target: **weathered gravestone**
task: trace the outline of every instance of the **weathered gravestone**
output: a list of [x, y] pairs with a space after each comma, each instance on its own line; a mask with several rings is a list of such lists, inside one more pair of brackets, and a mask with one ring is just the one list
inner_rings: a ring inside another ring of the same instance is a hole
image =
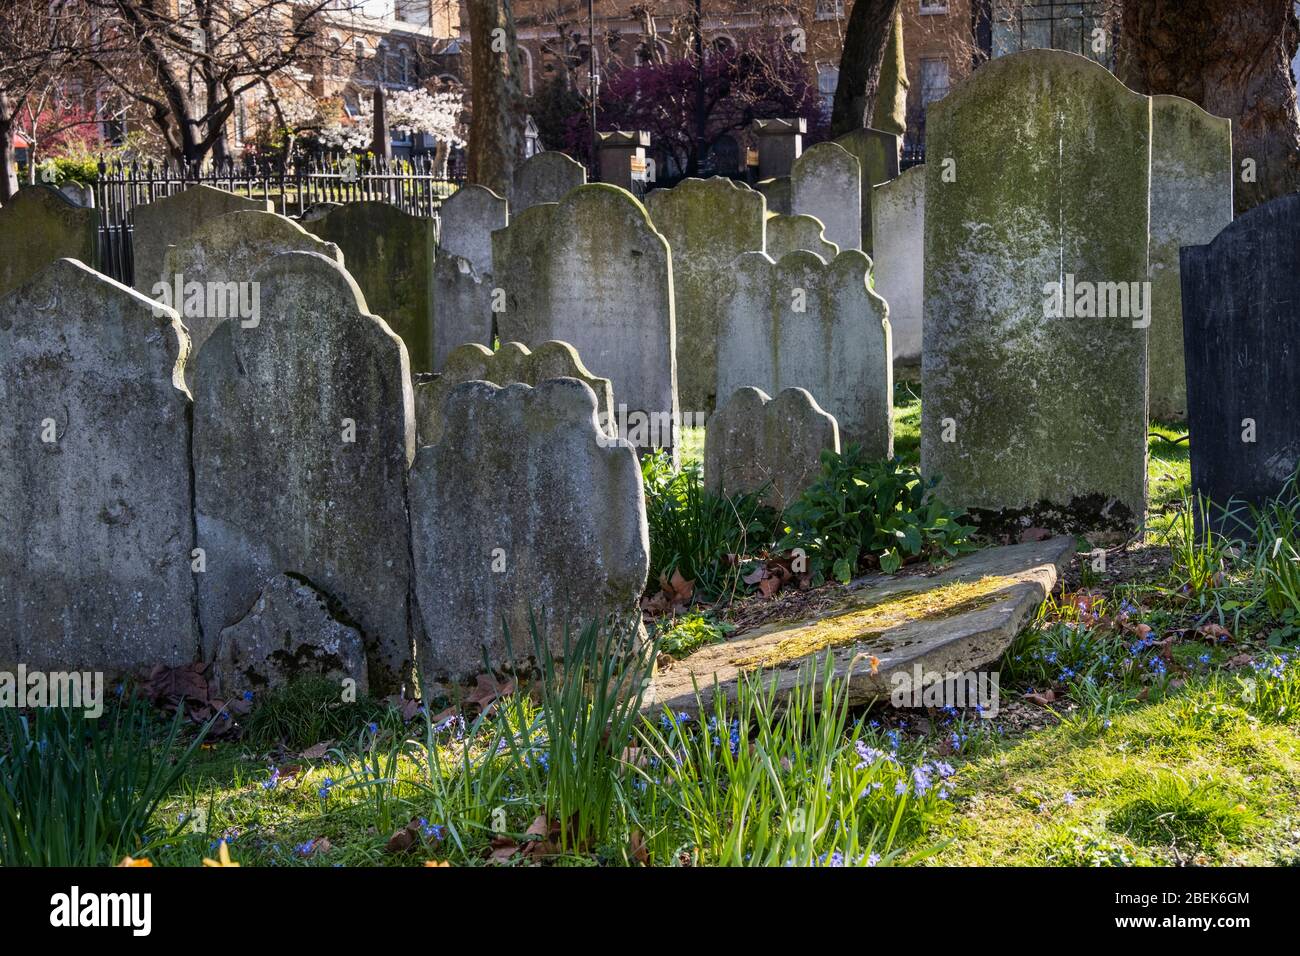
[[191, 504], [189, 398], [181, 380], [190, 342], [176, 314], [74, 260], [57, 261], [0, 300], [0, 529], [0, 667], [24, 662], [31, 669], [131, 671], [160, 664], [179, 665], [198, 659], [191, 563], [194, 542]]
[[505, 293], [505, 310], [496, 315], [499, 339], [534, 345], [554, 339], [571, 343], [590, 367], [610, 379], [619, 402], [619, 433], [638, 447], [676, 448], [677, 404], [672, 264], [668, 243], [653, 226], [644, 207], [626, 191], [606, 184], [590, 184], [571, 191], [561, 203], [535, 205], [494, 235], [495, 282]]
[[354, 681], [357, 694], [366, 694], [369, 690], [363, 637], [351, 621], [330, 607], [330, 600], [306, 581], [287, 573], [272, 577], [245, 618], [220, 632], [215, 655], [215, 674], [220, 692], [228, 698], [283, 687], [299, 676], [310, 674], [341, 682], [346, 679]]
[[432, 371], [435, 367], [433, 342], [435, 219], [413, 216], [386, 202], [368, 201], [343, 204], [321, 204], [307, 211], [302, 220], [311, 233], [339, 246], [347, 269], [359, 285], [370, 309], [384, 320], [405, 341], [413, 372]]
[[820, 457], [822, 450], [841, 451], [836, 419], [824, 411], [805, 388], [786, 388], [774, 400], [757, 388], [745, 387], [738, 389], [708, 421], [705, 446], [705, 478], [708, 489], [726, 494], [753, 492], [765, 487], [763, 502], [782, 511], [820, 474]]
[[516, 216], [528, 208], [539, 203], [559, 202], [570, 190], [586, 183], [587, 174], [584, 166], [564, 153], [556, 151], [544, 151], [533, 156], [517, 167], [514, 174], [509, 197], [509, 212]]
[[798, 250], [775, 262], [763, 253], [748, 253], [736, 260], [734, 293], [730, 295], [720, 329], [718, 395], [729, 395], [747, 385], [773, 395], [792, 387], [807, 389], [838, 422], [842, 444], [861, 444], [870, 455], [885, 458], [892, 456], [892, 375], [887, 304], [867, 287], [870, 260], [859, 250], [845, 251], [828, 264], [811, 252]]
[[861, 209], [863, 182], [860, 163], [851, 153], [835, 143], [821, 143], [812, 147], [796, 160], [791, 176], [791, 212], [817, 217], [824, 225], [826, 238], [843, 250], [862, 249], [862, 232]]
[[[198, 225], [195, 229], [165, 251], [163, 276], [146, 293], [178, 311], [190, 334], [196, 356], [217, 326], [230, 317], [248, 326], [260, 322], [261, 293], [252, 276], [268, 259], [290, 251], [316, 252], [342, 265], [345, 259], [336, 244], [323, 241], [288, 218], [270, 212], [246, 211], [223, 214]], [[188, 385], [193, 386], [193, 362], [186, 369]]]
[[1210, 115], [1190, 101], [1174, 96], [1152, 96], [1152, 154], [1150, 211], [1151, 325], [1149, 332], [1149, 408], [1152, 419], [1183, 420], [1187, 413], [1187, 388], [1184, 363], [1183, 314], [1179, 274], [1179, 247], [1208, 243], [1233, 220], [1233, 166], [1231, 120]]
[[467, 343], [491, 344], [493, 340], [493, 304], [495, 287], [491, 278], [476, 271], [469, 260], [440, 249], [436, 253], [433, 268], [434, 287], [432, 325], [433, 356], [432, 367], [436, 372], [444, 369], [448, 356], [458, 347]]
[[774, 260], [778, 260], [789, 252], [803, 250], [814, 252], [827, 261], [834, 259], [839, 252], [839, 247], [825, 238], [824, 227], [820, 220], [808, 215], [777, 215], [769, 216], [766, 223], [766, 253]]
[[861, 230], [861, 248], [870, 255], [874, 256], [873, 227], [873, 187], [899, 177], [900, 139], [898, 135], [883, 130], [871, 128], [860, 128], [843, 135], [833, 141], [858, 159], [861, 171], [861, 203], [860, 208]]
[[356, 284], [341, 266], [319, 254], [294, 252], [271, 259], [254, 276], [261, 289], [261, 322], [252, 329], [230, 320], [218, 326], [199, 355], [196, 374], [193, 450], [198, 544], [205, 552], [206, 571], [198, 577], [200, 618], [209, 655], [221, 630], [243, 619], [272, 576], [295, 573], [337, 603], [365, 636], [371, 688], [382, 694], [394, 690], [409, 672], [411, 661], [408, 628], [409, 551], [405, 501], [406, 473], [415, 449], [414, 409], [406, 347], [381, 319], [370, 314]]
[[875, 289], [889, 304], [889, 315], [893, 339], [893, 355], [896, 373], [902, 367], [919, 370], [921, 364], [924, 260], [925, 167], [917, 166], [909, 169], [896, 178], [874, 187], [872, 205], [875, 252], [873, 258]]
[[180, 242], [202, 224], [224, 214], [241, 211], [273, 212], [272, 202], [268, 200], [255, 200], [205, 185], [195, 185], [177, 193], [134, 208], [132, 236], [133, 284], [138, 291], [150, 296], [155, 283], [164, 278], [164, 257], [169, 246]]
[[59, 192], [75, 205], [88, 208], [95, 208], [95, 195], [92, 187], [74, 181], [70, 181], [59, 187]]
[[733, 260], [744, 252], [764, 250], [765, 201], [762, 194], [729, 179], [716, 177], [707, 180], [687, 179], [672, 188], [652, 191], [646, 201], [652, 222], [667, 240], [672, 253], [678, 401], [683, 412], [707, 413], [715, 407], [718, 319], [724, 305], [725, 289]]
[[[1300, 331], [1300, 245], [1300, 194], [1290, 194], [1256, 207], [1238, 218], [1206, 245], [1183, 248], [1181, 256], [1182, 301], [1193, 490], [1221, 507], [1234, 497], [1241, 503], [1259, 504], [1279, 493], [1300, 462], [1300, 366], [1294, 357]], [[1222, 516], [1216, 511], [1211, 516], [1218, 525]]]
[[57, 190], [43, 185], [25, 186], [0, 209], [0, 296], [24, 284], [57, 260], [63, 258], [75, 258], [93, 268], [98, 266], [98, 216], [95, 210], [76, 205]]
[[1146, 289], [1151, 100], [1133, 93], [1097, 63], [1075, 54], [1036, 50], [994, 59], [930, 108], [927, 124], [923, 353], [922, 464], [925, 475], [942, 477], [939, 495], [989, 527], [1033, 524], [1053, 530], [1109, 529], [1133, 531], [1143, 520], [1146, 485]]
[[464, 344], [452, 351], [440, 374], [416, 386], [417, 435], [420, 445], [436, 444], [442, 433], [442, 405], [454, 387], [469, 381], [485, 381], [501, 386], [517, 383], [535, 386], [548, 379], [565, 377], [579, 379], [589, 386], [597, 397], [598, 418], [604, 431], [616, 438], [616, 412], [610, 380], [596, 376], [585, 367], [576, 349], [564, 342], [550, 341], [531, 349], [519, 342], [504, 342], [496, 352], [480, 344]]
[[516, 657], [530, 656], [530, 613], [535, 614], [540, 631], [555, 652], [562, 652], [566, 627], [575, 638], [584, 627], [613, 615], [635, 619], [649, 564], [649, 542], [640, 470], [631, 447], [608, 438], [597, 425], [595, 393], [576, 379], [553, 379], [533, 388], [518, 383], [502, 389], [485, 382], [463, 383], [445, 401], [443, 440], [420, 449], [410, 475], [410, 506], [417, 601], [426, 634], [417, 651], [425, 681], [445, 675], [461, 681], [482, 671], [484, 654], [494, 667], [509, 661], [502, 627], [508, 627]]
[[790, 176], [786, 175], [758, 181], [753, 188], [763, 194], [766, 200], [768, 211], [784, 215], [792, 215], [791, 182]]
[[507, 201], [486, 187], [479, 185], [465, 185], [441, 203], [439, 210], [439, 251], [467, 259], [477, 274], [486, 276], [493, 274], [492, 255], [492, 233], [507, 226], [509, 219]]

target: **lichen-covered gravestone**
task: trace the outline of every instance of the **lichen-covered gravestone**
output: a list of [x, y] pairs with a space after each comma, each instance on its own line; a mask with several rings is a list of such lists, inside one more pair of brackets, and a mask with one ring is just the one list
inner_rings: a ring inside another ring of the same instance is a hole
[[449, 355], [458, 347], [467, 343], [490, 345], [493, 339], [493, 312], [494, 284], [491, 277], [479, 273], [468, 259], [439, 249], [433, 264], [434, 291], [432, 320], [433, 370], [442, 371]]
[[748, 253], [736, 260], [734, 292], [729, 296], [720, 331], [718, 395], [729, 395], [747, 385], [773, 395], [792, 387], [807, 389], [838, 423], [842, 444], [860, 444], [874, 457], [889, 458], [892, 454], [892, 372], [887, 304], [866, 285], [871, 261], [859, 250], [844, 251], [828, 264], [814, 253], [798, 250], [774, 262], [764, 253]]
[[843, 250], [862, 249], [861, 195], [863, 179], [859, 160], [836, 143], [819, 143], [804, 153], [795, 162], [791, 177], [791, 209], [794, 215], [812, 215], [824, 224], [826, 238]]
[[672, 252], [675, 307], [678, 394], [679, 406], [683, 412], [707, 413], [715, 407], [717, 323], [724, 304], [725, 289], [732, 262], [740, 253], [764, 250], [765, 201], [762, 194], [729, 179], [716, 177], [707, 180], [687, 179], [672, 188], [652, 191], [647, 200], [651, 220], [667, 240]]
[[873, 259], [875, 290], [889, 303], [889, 315], [893, 339], [893, 354], [896, 373], [901, 366], [919, 370], [921, 360], [924, 269], [925, 167], [917, 166], [909, 169], [896, 178], [874, 187], [872, 204], [873, 232], [876, 241]]
[[509, 662], [502, 626], [508, 627], [517, 660], [531, 655], [530, 612], [553, 651], [562, 654], [566, 626], [574, 638], [589, 624], [614, 616], [636, 620], [649, 566], [649, 541], [640, 471], [632, 448], [601, 433], [596, 416], [596, 395], [576, 379], [552, 379], [534, 389], [520, 383], [502, 389], [485, 382], [466, 382], [452, 391], [444, 405], [444, 432], [440, 443], [421, 448], [410, 475], [410, 506], [417, 601], [427, 635], [417, 651], [425, 681], [445, 675], [461, 681], [481, 671], [485, 654], [493, 667]]
[[197, 659], [198, 637], [194, 622], [193, 537], [189, 441], [190, 402], [181, 373], [189, 353], [189, 340], [176, 314], [73, 260], [57, 261], [0, 301], [0, 506], [0, 667], [21, 662], [34, 669], [132, 671], [160, 664], [179, 665]]
[[361, 289], [371, 310], [385, 321], [405, 341], [413, 372], [434, 371], [433, 319], [435, 219], [411, 215], [388, 203], [373, 200], [343, 204], [322, 204], [310, 210], [302, 219], [309, 232], [340, 247], [346, 267]]
[[[1220, 232], [1209, 244], [1182, 249], [1181, 276], [1193, 490], [1223, 507], [1234, 497], [1242, 510], [1246, 502], [1258, 505], [1279, 493], [1300, 462], [1300, 366], [1294, 358], [1300, 334], [1300, 194], [1292, 193], [1251, 209]], [[1210, 514], [1218, 525], [1219, 513]]]
[[294, 252], [272, 258], [253, 276], [261, 288], [261, 321], [250, 329], [231, 319], [217, 327], [199, 355], [196, 374], [193, 448], [198, 542], [205, 555], [206, 570], [198, 576], [199, 609], [208, 654], [222, 630], [243, 618], [271, 577], [283, 572], [299, 575], [336, 602], [366, 637], [370, 683], [377, 693], [390, 693], [408, 674], [411, 662], [408, 628], [409, 551], [405, 502], [406, 474], [415, 449], [414, 408], [406, 347], [381, 319], [370, 314], [356, 284], [341, 266], [320, 254]]
[[[270, 212], [246, 211], [225, 214], [206, 221], [166, 250], [163, 275], [146, 294], [178, 310], [191, 336], [194, 351], [197, 355], [215, 328], [229, 317], [250, 325], [260, 321], [261, 291], [253, 282], [253, 274], [270, 258], [289, 251], [316, 252], [342, 265], [344, 258], [337, 245], [321, 240], [290, 219]], [[193, 364], [186, 368], [188, 385], [193, 385]]]
[[1176, 96], [1160, 95], [1152, 97], [1152, 140], [1150, 254], [1152, 308], [1149, 335], [1149, 406], [1151, 418], [1182, 421], [1187, 413], [1187, 387], [1184, 363], [1183, 313], [1179, 274], [1179, 247], [1206, 244], [1233, 220], [1233, 169], [1231, 120], [1207, 114], [1196, 104]]
[[792, 215], [791, 192], [791, 176], [785, 175], [757, 181], [754, 188], [765, 196], [768, 211], [784, 215]]
[[240, 211], [273, 212], [270, 200], [255, 200], [206, 185], [195, 185], [182, 191], [134, 208], [132, 236], [133, 284], [138, 291], [150, 296], [155, 283], [164, 278], [164, 257], [169, 246], [179, 242], [204, 223], [224, 214]]
[[44, 185], [25, 186], [0, 209], [0, 296], [15, 289], [61, 258], [74, 258], [93, 268], [98, 266], [98, 215], [95, 210], [75, 204], [57, 190]]
[[861, 169], [861, 204], [860, 208], [862, 249], [874, 258], [875, 252], [873, 237], [873, 187], [892, 180], [899, 176], [899, 136], [887, 131], [868, 127], [854, 130], [833, 140], [858, 159]]
[[840, 452], [838, 426], [833, 416], [825, 412], [805, 388], [786, 388], [774, 400], [758, 388], [746, 387], [738, 389], [708, 421], [705, 446], [705, 478], [708, 489], [726, 494], [756, 491], [765, 486], [763, 502], [781, 511], [819, 476], [821, 451]]
[[942, 476], [939, 495], [986, 526], [1016, 528], [1029, 523], [1053, 530], [1135, 530], [1143, 520], [1146, 487], [1147, 251], [1151, 100], [1131, 92], [1095, 61], [1060, 51], [1034, 50], [992, 60], [929, 109], [927, 128], [923, 349], [922, 467], [927, 476]]
[[586, 170], [584, 166], [562, 152], [554, 151], [544, 151], [533, 156], [517, 167], [514, 174], [509, 197], [509, 210], [512, 215], [518, 215], [528, 208], [539, 203], [559, 202], [570, 190], [586, 183]]
[[452, 352], [439, 375], [416, 387], [417, 433], [420, 445], [435, 444], [442, 434], [441, 409], [446, 397], [456, 386], [469, 381], [486, 381], [501, 386], [517, 383], [535, 386], [548, 379], [565, 377], [578, 379], [586, 383], [597, 397], [599, 420], [604, 431], [617, 438], [613, 390], [609, 380], [595, 375], [585, 367], [576, 349], [564, 342], [549, 341], [532, 350], [518, 342], [505, 342], [495, 352], [481, 344], [464, 344]]
[[638, 447], [675, 448], [678, 419], [672, 265], [668, 243], [654, 227], [644, 207], [629, 192], [607, 184], [590, 184], [571, 191], [561, 203], [535, 205], [494, 235], [495, 284], [503, 289], [505, 309], [496, 316], [499, 339], [534, 345], [554, 339], [572, 343], [589, 368], [610, 379], [621, 408], [619, 433]]
[[825, 238], [824, 227], [821, 221], [810, 215], [794, 215], [790, 216], [777, 214], [769, 216], [766, 223], [766, 253], [776, 261], [791, 251], [804, 250], [814, 252], [827, 261], [834, 259], [840, 248]]
[[465, 258], [480, 277], [493, 274], [492, 255], [492, 232], [506, 227], [509, 219], [507, 201], [486, 187], [477, 184], [463, 186], [443, 202], [439, 209], [439, 252]]

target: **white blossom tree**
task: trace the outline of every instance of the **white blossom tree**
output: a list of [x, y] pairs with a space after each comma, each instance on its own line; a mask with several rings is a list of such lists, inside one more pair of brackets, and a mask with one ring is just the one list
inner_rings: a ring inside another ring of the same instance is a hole
[[[430, 135], [438, 141], [435, 159], [439, 172], [443, 171], [451, 148], [465, 145], [465, 131], [462, 119], [464, 109], [462, 92], [455, 90], [445, 90], [433, 93], [421, 88], [390, 92], [386, 102], [389, 128], [403, 133]], [[363, 97], [356, 116], [345, 117], [325, 125], [314, 138], [324, 147], [349, 151], [367, 149], [373, 138], [373, 101]]]

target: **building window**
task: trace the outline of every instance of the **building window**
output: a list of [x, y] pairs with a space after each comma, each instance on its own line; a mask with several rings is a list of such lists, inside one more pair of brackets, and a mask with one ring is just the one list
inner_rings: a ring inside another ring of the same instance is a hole
[[818, 70], [818, 90], [821, 107], [822, 116], [824, 120], [829, 120], [833, 111], [834, 97], [838, 84], [839, 72], [838, 68], [828, 65], [819, 65]]
[[1028, 49], [1057, 49], [1081, 54], [1097, 61], [1110, 68], [1113, 60], [1113, 48], [1107, 27], [1104, 0], [995, 0], [992, 27], [992, 55], [996, 57]]
[[946, 58], [921, 58], [920, 65], [921, 102], [923, 108], [947, 95], [949, 88], [949, 73], [948, 62]]
[[400, 82], [405, 85], [411, 84], [411, 67], [409, 51], [405, 47], [399, 48], [398, 59], [398, 66]]
[[727, 35], [721, 35], [714, 38], [710, 41], [710, 52], [719, 55], [726, 56], [732, 53], [736, 50], [736, 44], [733, 38]]
[[815, 10], [815, 19], [821, 20], [844, 19], [845, 7], [844, 0], [817, 0]]

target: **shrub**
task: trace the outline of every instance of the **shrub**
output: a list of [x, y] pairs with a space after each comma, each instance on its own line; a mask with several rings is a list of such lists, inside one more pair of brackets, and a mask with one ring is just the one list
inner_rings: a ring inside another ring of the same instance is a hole
[[888, 574], [897, 571], [903, 564], [924, 557], [939, 558], [952, 557], [971, 549], [968, 538], [974, 529], [959, 522], [960, 513], [948, 509], [932, 492], [937, 480], [923, 481], [917, 469], [897, 458], [886, 461], [870, 459], [859, 445], [851, 445], [840, 455], [824, 450], [820, 477], [785, 511], [786, 533], [777, 546], [783, 550], [799, 548], [805, 552], [816, 584], [829, 575], [846, 584], [861, 566], [876, 564]]

